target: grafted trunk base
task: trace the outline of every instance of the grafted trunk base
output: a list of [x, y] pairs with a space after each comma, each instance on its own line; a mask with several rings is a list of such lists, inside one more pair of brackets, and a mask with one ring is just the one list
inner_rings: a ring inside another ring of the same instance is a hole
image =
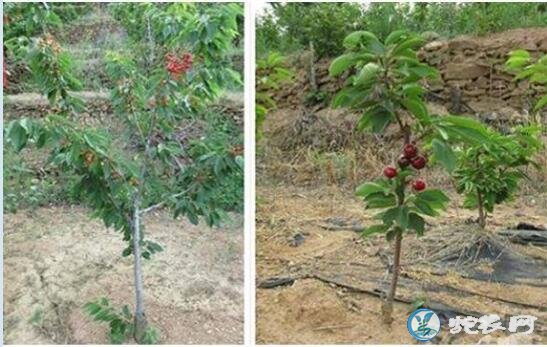
[[134, 338], [136, 342], [140, 344], [144, 343], [144, 339], [146, 331], [148, 328], [148, 324], [146, 318], [144, 314], [140, 315], [136, 315], [135, 317], [134, 330]]

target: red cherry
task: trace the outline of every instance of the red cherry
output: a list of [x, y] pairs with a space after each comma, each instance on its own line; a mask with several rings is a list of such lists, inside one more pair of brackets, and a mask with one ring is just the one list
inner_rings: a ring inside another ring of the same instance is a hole
[[421, 191], [425, 189], [426, 185], [424, 181], [420, 179], [417, 180], [412, 183], [412, 185], [413, 189], [417, 191]]
[[399, 167], [404, 168], [408, 167], [410, 164], [410, 160], [403, 155], [401, 155], [398, 160], [397, 162], [399, 166]]
[[384, 168], [383, 172], [385, 176], [391, 179], [397, 175], [397, 169], [391, 166], [387, 166], [389, 167]]
[[408, 143], [410, 144], [406, 144], [403, 149], [404, 156], [409, 159], [410, 159], [414, 158], [417, 154], [418, 151], [415, 145]]
[[427, 161], [426, 160], [424, 156], [417, 156], [411, 160], [411, 164], [414, 168], [419, 170], [425, 167]]

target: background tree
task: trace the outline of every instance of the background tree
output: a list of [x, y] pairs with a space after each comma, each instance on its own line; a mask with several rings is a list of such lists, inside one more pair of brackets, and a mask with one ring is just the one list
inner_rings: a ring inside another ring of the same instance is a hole
[[487, 214], [493, 212], [494, 206], [511, 199], [519, 187], [519, 181], [527, 176], [523, 170], [528, 164], [533, 164], [538, 168], [540, 167], [531, 159], [542, 147], [542, 143], [539, 139], [540, 127], [531, 127], [518, 127], [514, 129], [512, 134], [503, 135], [490, 131], [488, 135], [488, 140], [479, 145], [465, 146], [457, 151], [458, 163], [454, 175], [456, 183], [457, 192], [465, 195], [463, 207], [478, 210], [478, 222], [480, 227], [485, 229]]
[[[307, 48], [310, 41], [312, 41], [319, 57], [340, 55], [344, 50], [342, 43], [344, 37], [356, 30], [365, 30], [373, 33], [381, 40], [385, 40], [390, 33], [397, 30], [407, 30], [415, 32], [429, 32], [431, 37], [439, 37], [450, 38], [462, 34], [482, 35], [514, 28], [544, 26], [547, 21], [547, 12], [540, 10], [545, 6], [535, 3], [419, 3], [413, 5], [406, 3], [372, 3], [368, 4], [346, 3], [288, 3], [274, 5], [257, 21], [257, 51], [259, 56], [265, 55], [270, 51], [278, 51], [284, 54], [293, 53], [298, 50]], [[513, 18], [519, 18], [518, 22]]]
[[[257, 41], [259, 42], [271, 39], [273, 35], [271, 30], [277, 30], [281, 38], [278, 42], [288, 49], [301, 48], [308, 48], [312, 41], [318, 57], [331, 56], [341, 53], [343, 49], [339, 44], [348, 33], [357, 29], [358, 20], [361, 16], [361, 10], [360, 5], [352, 3], [323, 3], [319, 4], [309, 3], [292, 3], [282, 5], [277, 3], [273, 8], [271, 14], [260, 20], [266, 31], [257, 30]], [[272, 29], [274, 21], [276, 29]], [[259, 28], [263, 27], [259, 23]], [[268, 46], [273, 46], [268, 42]]]
[[258, 59], [256, 65], [256, 122], [256, 131], [258, 136], [261, 136], [261, 129], [267, 113], [276, 107], [276, 102], [271, 96], [272, 92], [281, 88], [283, 84], [288, 82], [292, 77], [292, 73], [286, 66], [286, 58], [278, 53], [272, 52], [266, 58]]

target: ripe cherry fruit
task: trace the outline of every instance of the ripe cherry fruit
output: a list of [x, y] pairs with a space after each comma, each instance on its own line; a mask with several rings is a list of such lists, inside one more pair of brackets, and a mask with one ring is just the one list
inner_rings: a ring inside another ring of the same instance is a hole
[[383, 172], [385, 176], [391, 179], [397, 175], [397, 169], [391, 166], [387, 166], [389, 167], [384, 168]]
[[426, 185], [424, 181], [422, 179], [418, 179], [412, 183], [412, 185], [413, 189], [417, 191], [421, 191], [425, 189]]
[[425, 167], [427, 161], [426, 160], [424, 156], [417, 156], [411, 160], [411, 164], [414, 168], [419, 170]]
[[404, 157], [408, 158], [406, 159], [411, 159], [415, 157], [416, 156], [418, 151], [415, 145], [408, 143], [410, 144], [406, 144], [403, 149]]

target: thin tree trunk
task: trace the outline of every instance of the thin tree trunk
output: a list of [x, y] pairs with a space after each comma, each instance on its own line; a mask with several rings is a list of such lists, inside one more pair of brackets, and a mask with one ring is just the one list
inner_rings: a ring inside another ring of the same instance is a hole
[[478, 191], [477, 192], [477, 198], [478, 208], [479, 218], [478, 223], [479, 221], [479, 226], [483, 229], [485, 228], [486, 222], [486, 216], [484, 210], [484, 203], [482, 194]]
[[393, 270], [390, 287], [388, 294], [385, 301], [382, 306], [382, 312], [383, 320], [385, 324], [391, 324], [393, 320], [392, 316], [393, 308], [393, 302], [395, 297], [398, 280], [400, 269], [400, 257], [402, 241], [402, 233], [398, 233], [395, 240], [394, 247], [394, 255]]
[[316, 78], [315, 61], [314, 46], [312, 41], [309, 42], [310, 56], [310, 80], [311, 88], [313, 92], [317, 91], [318, 89]]
[[134, 275], [136, 299], [135, 322], [135, 326], [134, 337], [137, 342], [141, 343], [147, 328], [147, 323], [144, 310], [143, 285], [143, 276], [141, 262], [141, 252], [140, 243], [141, 239], [140, 220], [140, 198], [138, 193], [136, 193], [134, 199], [133, 213], [132, 234], [134, 261]]
[[[400, 269], [400, 261], [402, 241], [402, 230], [400, 229], [395, 238], [394, 248], [394, 258], [390, 288], [385, 301], [382, 306], [382, 310], [383, 322], [386, 324], [391, 324], [393, 320], [392, 316], [393, 310], [393, 302], [395, 297], [397, 286]], [[400, 122], [401, 129], [403, 133], [405, 145], [410, 143], [411, 134], [411, 130], [409, 126]], [[404, 189], [398, 194], [397, 201], [399, 207], [404, 203], [405, 196]]]

